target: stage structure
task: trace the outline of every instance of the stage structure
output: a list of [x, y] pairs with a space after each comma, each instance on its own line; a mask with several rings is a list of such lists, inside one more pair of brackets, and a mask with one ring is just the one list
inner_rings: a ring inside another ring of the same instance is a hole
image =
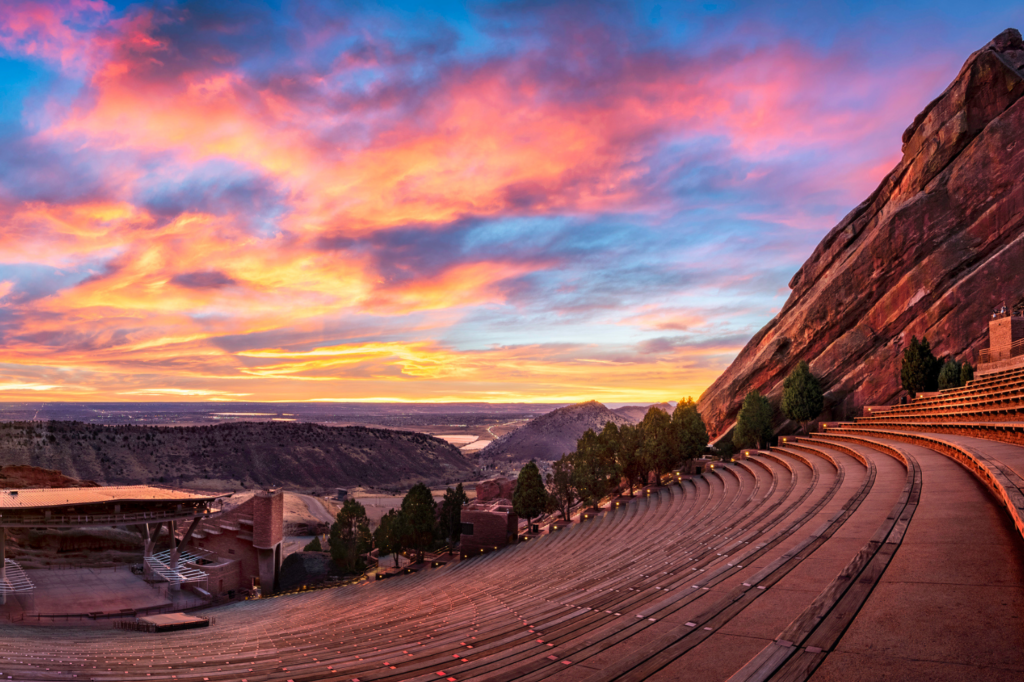
[[[206, 577], [201, 570], [178, 567], [182, 562], [182, 550], [204, 519], [216, 518], [220, 512], [216, 505], [218, 499], [227, 494], [201, 494], [161, 487], [139, 485], [121, 486], [21, 489], [0, 489], [0, 604], [5, 604], [8, 595], [30, 594], [34, 586], [15, 562], [6, 558], [6, 528], [76, 528], [94, 526], [124, 526], [133, 528], [143, 536], [145, 564], [152, 577], [169, 582], [172, 588], [178, 588], [185, 583], [202, 582]], [[167, 551], [157, 554], [155, 550], [161, 529], [166, 525], [169, 537]], [[176, 535], [176, 524], [187, 524], [187, 528], [179, 541]]]

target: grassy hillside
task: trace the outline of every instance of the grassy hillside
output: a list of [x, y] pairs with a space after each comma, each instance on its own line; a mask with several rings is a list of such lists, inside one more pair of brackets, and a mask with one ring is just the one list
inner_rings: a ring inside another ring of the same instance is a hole
[[439, 439], [418, 433], [359, 427], [331, 427], [300, 423], [239, 423], [192, 427], [104, 426], [73, 422], [0, 422], [0, 465], [28, 465], [59, 470], [67, 476], [109, 484], [163, 483], [232, 490], [244, 486], [279, 486], [326, 489], [330, 487], [402, 485], [422, 480], [442, 482], [469, 474], [472, 466], [455, 447]]

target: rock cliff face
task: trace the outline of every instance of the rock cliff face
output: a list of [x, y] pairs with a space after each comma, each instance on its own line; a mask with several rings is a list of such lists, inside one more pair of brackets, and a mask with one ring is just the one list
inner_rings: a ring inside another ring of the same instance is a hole
[[889, 403], [900, 395], [899, 367], [902, 351], [912, 335], [927, 336], [937, 354], [976, 362], [977, 351], [987, 346], [987, 324], [991, 311], [1004, 301], [1010, 306], [1024, 294], [1024, 99], [1024, 44], [1018, 31], [1010, 28], [970, 57], [952, 84], [919, 114], [903, 135], [903, 158], [875, 191], [830, 231], [790, 282], [791, 293], [781, 312], [754, 336], [732, 364], [700, 398], [699, 408], [713, 437], [729, 431], [745, 393], [756, 388], [778, 404], [784, 378], [801, 359], [807, 359], [827, 390], [825, 417], [841, 419], [859, 415], [863, 405]]

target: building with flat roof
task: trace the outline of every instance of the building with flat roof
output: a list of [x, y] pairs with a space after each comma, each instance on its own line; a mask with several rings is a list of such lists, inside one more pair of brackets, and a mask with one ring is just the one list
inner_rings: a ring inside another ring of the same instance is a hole
[[462, 508], [460, 517], [461, 525], [460, 553], [463, 558], [475, 556], [503, 547], [516, 541], [518, 534], [518, 517], [513, 510], [511, 500], [499, 498], [482, 502], [469, 503]]
[[35, 587], [30, 577], [16, 562], [6, 557], [6, 528], [126, 527], [143, 537], [142, 575], [149, 584], [166, 583], [169, 590], [179, 591], [184, 585], [203, 598], [258, 587], [264, 595], [276, 590], [282, 557], [283, 533], [283, 490], [257, 491], [241, 504], [225, 512], [221, 502], [233, 493], [206, 493], [159, 486], [118, 486], [18, 489], [0, 489], [0, 604], [6, 604], [8, 595], [15, 595], [23, 610], [32, 611]]
[[[206, 577], [201, 571], [182, 572], [177, 569], [181, 550], [202, 520], [218, 513], [215, 502], [226, 494], [205, 494], [154, 486], [139, 485], [135, 486], [112, 486], [22, 489], [0, 489], [0, 604], [5, 604], [9, 595], [21, 595], [28, 599], [34, 587], [17, 563], [6, 557], [6, 528], [69, 528], [95, 526], [126, 526], [134, 529], [144, 536], [144, 558], [147, 572], [169, 582], [176, 590], [182, 583], [195, 582]], [[153, 554], [161, 528], [166, 524], [171, 538], [175, 538], [176, 523], [189, 523], [181, 542], [174, 541], [165, 562]]]
[[259, 589], [262, 594], [268, 594], [278, 589], [280, 569], [282, 563], [284, 494], [282, 490], [258, 491], [248, 500], [204, 524], [192, 537], [197, 550], [216, 554], [216, 562], [202, 564], [200, 568], [209, 575], [208, 590], [214, 594], [229, 594], [239, 590]]

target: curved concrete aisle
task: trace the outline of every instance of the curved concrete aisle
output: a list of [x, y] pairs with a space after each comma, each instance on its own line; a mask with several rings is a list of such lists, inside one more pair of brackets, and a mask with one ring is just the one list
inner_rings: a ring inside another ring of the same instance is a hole
[[918, 446], [912, 449], [921, 466], [923, 482], [919, 505], [900, 546], [878, 584], [836, 646], [810, 679], [822, 682], [892, 680], [1024, 680], [1024, 543], [990, 494], [970, 472], [946, 456]]

